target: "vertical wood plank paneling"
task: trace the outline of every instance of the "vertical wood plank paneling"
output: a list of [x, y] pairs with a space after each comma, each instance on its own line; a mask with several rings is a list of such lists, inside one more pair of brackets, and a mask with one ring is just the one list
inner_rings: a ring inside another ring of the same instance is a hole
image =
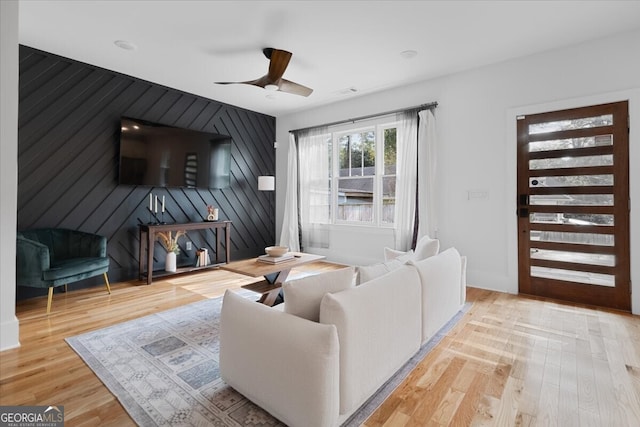
[[[139, 241], [137, 227], [139, 223], [149, 221], [147, 203], [149, 192], [165, 197], [167, 209], [164, 218], [167, 222], [201, 221], [209, 204], [219, 207], [221, 219], [232, 219], [231, 254], [236, 259], [257, 255], [275, 242], [275, 208], [272, 194], [257, 192], [257, 176], [275, 173], [275, 118], [172, 89], [20, 45], [20, 89], [18, 151], [18, 230], [45, 227], [63, 227], [102, 234], [108, 238], [108, 253], [111, 260], [110, 279], [117, 281], [137, 278]], [[134, 187], [117, 185], [119, 126], [121, 115], [195, 130], [226, 134], [232, 137], [231, 187], [225, 190]], [[193, 241], [194, 247], [207, 246], [210, 235], [192, 232], [181, 244], [180, 262], [190, 262], [196, 253], [185, 251], [185, 240]], [[39, 289], [19, 288], [18, 298], [41, 294]], [[98, 279], [88, 279], [83, 285], [103, 285]], [[162, 267], [163, 251], [158, 251], [158, 267]]]

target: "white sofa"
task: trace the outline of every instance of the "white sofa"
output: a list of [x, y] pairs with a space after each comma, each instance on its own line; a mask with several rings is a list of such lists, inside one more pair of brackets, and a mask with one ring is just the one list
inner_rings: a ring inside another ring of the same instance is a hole
[[[284, 309], [267, 307], [242, 297], [230, 290], [225, 293], [221, 316], [220, 369], [222, 378], [236, 390], [286, 424], [293, 427], [338, 426], [345, 421], [400, 368], [450, 319], [461, 309], [464, 284], [461, 258], [456, 249], [452, 248], [420, 261], [410, 261], [379, 277], [356, 286], [350, 283], [342, 290], [336, 291], [338, 279], [333, 280], [331, 292], [310, 297], [311, 305], [320, 304], [309, 312], [312, 319], [319, 311], [319, 322], [288, 313], [286, 286]], [[321, 280], [346, 273], [352, 275], [352, 271], [324, 273], [313, 278], [314, 286], [309, 286], [305, 290], [322, 288]], [[288, 286], [305, 286], [291, 282]]]

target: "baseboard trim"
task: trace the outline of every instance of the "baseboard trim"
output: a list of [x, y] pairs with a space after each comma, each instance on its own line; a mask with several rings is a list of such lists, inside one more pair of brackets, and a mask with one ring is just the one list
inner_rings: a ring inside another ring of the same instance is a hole
[[0, 323], [0, 351], [8, 350], [14, 348], [20, 347], [19, 336], [19, 322], [17, 318], [13, 315], [13, 319]]

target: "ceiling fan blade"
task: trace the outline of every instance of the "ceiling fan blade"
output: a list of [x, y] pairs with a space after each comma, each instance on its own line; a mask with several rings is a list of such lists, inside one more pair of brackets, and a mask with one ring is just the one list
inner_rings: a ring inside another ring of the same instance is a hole
[[230, 84], [247, 84], [271, 90], [277, 89], [279, 91], [307, 97], [313, 92], [313, 89], [307, 87], [291, 81], [282, 78], [292, 56], [292, 52], [271, 48], [264, 48], [263, 53], [270, 61], [268, 73], [260, 78], [251, 81], [231, 82], [214, 82], [217, 84], [229, 85]]
[[289, 81], [285, 79], [281, 79], [280, 82], [279, 89], [277, 90], [284, 92], [303, 96], [308, 97], [313, 91], [313, 89], [307, 87], [297, 83]]
[[213, 82], [216, 84], [228, 85], [231, 84], [247, 84], [265, 88], [263, 87], [269, 83], [267, 74], [255, 80], [248, 81], [226, 82]]
[[[278, 83], [285, 71], [288, 65], [292, 55], [290, 52], [282, 50], [275, 49], [271, 49], [270, 56], [270, 63], [269, 67], [268, 76], [270, 83]], [[265, 55], [267, 54], [265, 51]]]

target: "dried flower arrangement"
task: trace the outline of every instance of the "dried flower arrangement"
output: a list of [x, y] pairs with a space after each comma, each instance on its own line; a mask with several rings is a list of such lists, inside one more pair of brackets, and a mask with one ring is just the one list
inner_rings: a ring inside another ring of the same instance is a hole
[[173, 252], [177, 254], [181, 251], [178, 245], [178, 238], [186, 234], [186, 231], [178, 231], [175, 233], [175, 237], [172, 237], [172, 232], [171, 231], [167, 232], [158, 232], [157, 235], [163, 246], [167, 252]]

